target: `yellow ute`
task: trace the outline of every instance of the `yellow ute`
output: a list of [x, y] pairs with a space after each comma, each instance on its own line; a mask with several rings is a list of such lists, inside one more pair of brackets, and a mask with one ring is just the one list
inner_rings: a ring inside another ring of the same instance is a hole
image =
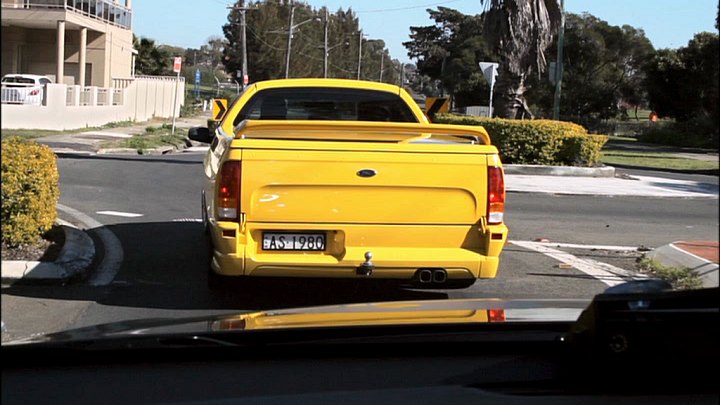
[[508, 232], [503, 220], [505, 194], [503, 172], [497, 149], [491, 145], [489, 136], [482, 127], [430, 124], [407, 92], [397, 86], [361, 81], [331, 79], [290, 79], [259, 82], [247, 88], [233, 103], [214, 134], [192, 129], [190, 139], [212, 143], [204, 162], [203, 218], [212, 245], [209, 278], [212, 284], [222, 284], [221, 276], [258, 277], [364, 278], [394, 280], [409, 285], [433, 288], [468, 287], [478, 278], [495, 278], [500, 256]]

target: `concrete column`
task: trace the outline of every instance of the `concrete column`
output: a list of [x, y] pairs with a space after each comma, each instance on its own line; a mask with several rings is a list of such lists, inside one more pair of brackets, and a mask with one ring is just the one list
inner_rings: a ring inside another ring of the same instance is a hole
[[87, 37], [87, 28], [81, 28], [80, 31], [79, 56], [79, 84], [84, 87], [86, 82], [85, 71], [86, 59]]
[[75, 85], [73, 91], [73, 100], [71, 105], [74, 106], [79, 106], [80, 104], [80, 96], [83, 88], [84, 87], [79, 85]]
[[56, 83], [60, 84], [64, 84], [64, 73], [65, 51], [64, 45], [65, 41], [65, 21], [57, 21], [57, 60], [56, 79]]
[[98, 96], [98, 87], [96, 86], [92, 86], [91, 88], [90, 86], [90, 91], [88, 103], [87, 105], [92, 106], [97, 106]]

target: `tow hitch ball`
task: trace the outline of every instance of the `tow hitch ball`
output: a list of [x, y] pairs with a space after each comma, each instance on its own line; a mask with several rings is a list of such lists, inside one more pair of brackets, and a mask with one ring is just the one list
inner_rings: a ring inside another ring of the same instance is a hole
[[367, 276], [371, 275], [375, 267], [371, 260], [373, 256], [372, 252], [369, 251], [364, 254], [365, 260], [358, 268], [357, 266], [356, 272], [358, 275]]

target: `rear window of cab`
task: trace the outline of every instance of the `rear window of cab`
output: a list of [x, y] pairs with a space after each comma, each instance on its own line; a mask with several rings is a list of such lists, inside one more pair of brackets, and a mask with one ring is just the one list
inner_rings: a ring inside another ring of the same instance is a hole
[[320, 87], [295, 87], [289, 88], [266, 89], [258, 92], [250, 99], [235, 118], [233, 124], [235, 126], [245, 119], [262, 120], [319, 120], [364, 121], [419, 122], [411, 109], [399, 95], [388, 92], [358, 89]]

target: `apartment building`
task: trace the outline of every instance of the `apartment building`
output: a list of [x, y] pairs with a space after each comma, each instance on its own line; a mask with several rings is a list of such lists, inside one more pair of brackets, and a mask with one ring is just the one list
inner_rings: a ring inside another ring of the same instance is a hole
[[60, 84], [86, 86], [113, 87], [113, 79], [133, 77], [134, 58], [137, 53], [133, 48], [132, 22], [133, 18], [131, 0], [2, 0], [2, 35], [1, 74], [19, 73], [45, 75]]

